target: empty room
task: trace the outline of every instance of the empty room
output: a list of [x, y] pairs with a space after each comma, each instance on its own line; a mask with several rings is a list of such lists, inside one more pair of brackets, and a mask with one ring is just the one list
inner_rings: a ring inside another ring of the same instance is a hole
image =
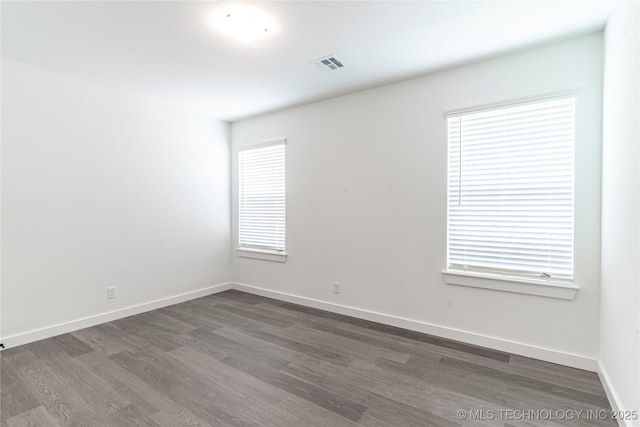
[[267, 427], [428, 426], [640, 426], [640, 1], [1, 1], [0, 131], [0, 426], [263, 426]]

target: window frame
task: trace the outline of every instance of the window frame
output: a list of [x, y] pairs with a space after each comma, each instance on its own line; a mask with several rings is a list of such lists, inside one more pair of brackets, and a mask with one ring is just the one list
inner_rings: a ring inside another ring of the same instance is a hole
[[[541, 103], [566, 98], [574, 98], [574, 159], [573, 172], [575, 177], [575, 165], [576, 130], [579, 90], [571, 90], [534, 97], [523, 98], [506, 102], [492, 104], [446, 112], [444, 116], [447, 133], [447, 214], [446, 231], [447, 235], [446, 242], [446, 267], [442, 272], [445, 283], [454, 285], [487, 289], [533, 295], [569, 300], [573, 300], [580, 287], [571, 280], [558, 280], [505, 274], [498, 272], [493, 273], [488, 271], [450, 269], [449, 256], [450, 249], [449, 234], [450, 221], [449, 214], [449, 175], [450, 171], [449, 156], [449, 118], [519, 106], [529, 104]], [[575, 179], [574, 177], [573, 190], [573, 230], [575, 242]], [[575, 244], [573, 250], [573, 269], [575, 278]]]
[[[287, 141], [285, 138], [277, 140], [244, 146], [238, 149], [236, 162], [237, 170], [236, 174], [238, 187], [237, 210], [237, 226], [236, 254], [241, 257], [278, 262], [286, 262], [287, 257], [286, 246], [286, 199], [287, 195], [286, 188], [286, 151]], [[285, 198], [284, 219], [285, 223], [284, 234], [284, 240], [285, 244], [283, 249], [254, 245], [243, 245], [240, 243], [241, 235], [241, 208], [240, 206], [242, 202], [241, 193], [242, 180], [240, 163], [241, 161], [241, 152], [246, 151], [263, 148], [278, 145], [282, 145], [284, 150], [284, 175], [285, 187], [284, 194]]]

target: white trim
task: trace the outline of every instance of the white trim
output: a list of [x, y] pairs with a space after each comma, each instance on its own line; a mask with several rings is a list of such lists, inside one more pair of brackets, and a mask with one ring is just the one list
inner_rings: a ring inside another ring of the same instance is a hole
[[319, 309], [402, 328], [497, 350], [594, 372], [598, 371], [598, 363], [596, 359], [590, 357], [570, 353], [559, 350], [550, 349], [477, 333], [405, 318], [315, 299], [275, 291], [239, 283], [234, 283], [232, 287], [236, 290]]
[[[598, 370], [597, 372], [604, 389], [606, 395], [611, 405], [613, 411], [620, 412], [624, 412], [625, 409], [621, 403], [619, 397], [614, 388], [606, 369], [603, 364], [602, 361], [598, 360]], [[634, 427], [633, 420], [617, 420], [619, 427]], [[632, 411], [636, 408], [631, 408]], [[635, 424], [636, 427], [638, 424]]]
[[278, 262], [282, 263], [286, 262], [287, 256], [287, 252], [280, 252], [272, 250], [267, 250], [252, 248], [240, 247], [236, 249], [237, 255], [241, 257], [257, 259]]
[[2, 338], [2, 341], [6, 348], [10, 348], [81, 329], [142, 313], [152, 310], [198, 298], [232, 289], [232, 284], [228, 282], [226, 283], [169, 297], [135, 305], [63, 323]]
[[522, 105], [549, 100], [576, 97], [580, 94], [580, 87], [577, 88], [570, 90], [553, 92], [537, 96], [519, 98], [501, 102], [484, 104], [465, 108], [446, 111], [444, 115], [447, 118], [456, 117], [472, 113], [484, 112], [502, 108]]
[[286, 137], [281, 139], [249, 145], [241, 147], [238, 149], [238, 153], [242, 151], [251, 150], [253, 149], [276, 145], [281, 145], [281, 144], [286, 146], [287, 142]]
[[580, 287], [573, 284], [566, 284], [531, 280], [486, 274], [454, 271], [450, 270], [446, 270], [442, 272], [446, 284], [495, 290], [507, 292], [526, 294], [569, 300], [573, 300]]

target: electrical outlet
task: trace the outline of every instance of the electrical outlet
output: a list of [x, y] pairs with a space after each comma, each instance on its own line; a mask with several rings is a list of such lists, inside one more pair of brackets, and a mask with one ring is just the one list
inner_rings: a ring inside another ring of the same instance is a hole
[[108, 287], [107, 290], [107, 298], [109, 299], [113, 299], [117, 296], [115, 294], [116, 288], [114, 287]]
[[340, 294], [341, 289], [340, 288], [340, 282], [334, 282], [333, 285], [333, 290], [334, 294]]

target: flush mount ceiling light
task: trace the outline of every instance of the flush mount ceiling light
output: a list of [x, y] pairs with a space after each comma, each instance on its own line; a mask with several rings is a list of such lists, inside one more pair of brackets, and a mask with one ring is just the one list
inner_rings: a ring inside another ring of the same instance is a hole
[[264, 11], [250, 4], [235, 3], [223, 6], [214, 11], [209, 19], [209, 23], [213, 28], [230, 37], [238, 41], [245, 43], [250, 43], [275, 33], [277, 28], [275, 21]]

